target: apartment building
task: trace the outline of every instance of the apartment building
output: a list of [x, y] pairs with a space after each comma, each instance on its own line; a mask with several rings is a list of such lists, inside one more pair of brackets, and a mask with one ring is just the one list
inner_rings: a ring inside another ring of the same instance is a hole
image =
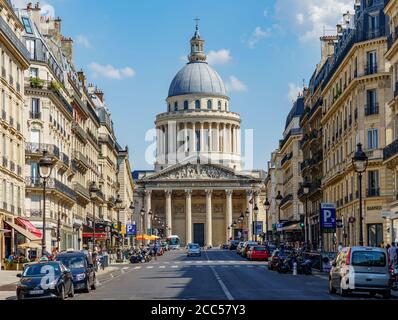
[[24, 45], [22, 36], [24, 29], [23, 25], [14, 12], [10, 1], [0, 0], [0, 7], [0, 128], [0, 230], [0, 261], [16, 249], [15, 243], [17, 223], [23, 223], [20, 219], [25, 208], [24, 201], [25, 187], [23, 171], [25, 152], [24, 153], [25, 137], [23, 127], [23, 118], [25, 100], [24, 93], [24, 72], [29, 66], [29, 54]]

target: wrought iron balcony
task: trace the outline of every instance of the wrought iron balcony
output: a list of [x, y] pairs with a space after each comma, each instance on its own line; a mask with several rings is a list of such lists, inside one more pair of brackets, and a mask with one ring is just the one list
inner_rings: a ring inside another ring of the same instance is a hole
[[76, 192], [81, 195], [85, 197], [86, 199], [90, 199], [90, 193], [88, 188], [86, 188], [79, 183], [75, 182], [74, 184], [74, 188], [75, 192]]
[[380, 188], [369, 188], [371, 189], [367, 189], [367, 197], [376, 197], [380, 196]]
[[396, 25], [395, 30], [392, 30], [390, 35], [387, 38], [388, 50], [390, 50], [394, 43], [397, 41], [398, 37], [398, 25], [397, 27]]
[[280, 148], [284, 148], [283, 147], [287, 141], [288, 141], [291, 136], [296, 135], [302, 134], [302, 129], [300, 128], [294, 128], [296, 129], [291, 129], [284, 139], [282, 140], [280, 140]]
[[293, 195], [291, 194], [288, 195], [282, 199], [281, 204], [280, 202], [280, 206], [282, 206], [290, 201], [294, 200], [293, 199]]
[[[56, 190], [74, 200], [76, 200], [76, 195], [75, 191], [70, 188], [63, 183], [56, 179], [50, 178], [46, 180], [46, 188]], [[42, 189], [43, 187], [43, 182], [41, 178], [37, 177], [27, 177], [25, 180], [25, 184], [27, 188], [38, 188]]]
[[71, 165], [70, 164], [70, 160], [69, 157], [64, 153], [61, 153], [61, 159], [63, 163], [67, 166]]
[[283, 164], [285, 163], [291, 159], [292, 159], [293, 155], [293, 152], [290, 153], [285, 155], [283, 159], [281, 161], [281, 166], [285, 165]]
[[40, 120], [41, 118], [41, 112], [38, 112], [30, 111], [29, 114], [30, 119], [36, 119]]
[[375, 115], [379, 114], [379, 105], [380, 104], [376, 103], [371, 105], [366, 105], [365, 108], [365, 116]]
[[81, 127], [77, 122], [73, 122], [72, 125], [72, 130], [80, 139], [81, 140], [86, 143], [87, 141], [87, 134]]
[[394, 142], [387, 146], [383, 149], [383, 157], [384, 161], [386, 161], [395, 156], [398, 154], [398, 140], [397, 138]]
[[25, 150], [27, 154], [43, 155], [43, 151], [47, 151], [49, 156], [54, 156], [58, 158], [59, 160], [60, 155], [60, 151], [58, 147], [54, 145], [50, 144], [27, 142], [26, 145]]
[[364, 74], [367, 75], [376, 74], [378, 72], [378, 68], [377, 64], [366, 64], [364, 67]]

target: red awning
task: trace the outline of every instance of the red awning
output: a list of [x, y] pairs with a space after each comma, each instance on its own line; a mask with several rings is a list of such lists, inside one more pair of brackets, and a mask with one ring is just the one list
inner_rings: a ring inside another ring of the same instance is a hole
[[23, 227], [34, 235], [38, 237], [38, 238], [42, 238], [42, 232], [35, 227], [29, 220], [22, 218], [17, 218], [16, 221], [16, 223]]
[[[107, 237], [106, 233], [95, 233], [95, 238], [98, 239], [102, 239], [100, 238], [104, 239], [107, 238]], [[92, 235], [94, 234], [90, 233], [83, 233], [83, 238], [92, 238]]]

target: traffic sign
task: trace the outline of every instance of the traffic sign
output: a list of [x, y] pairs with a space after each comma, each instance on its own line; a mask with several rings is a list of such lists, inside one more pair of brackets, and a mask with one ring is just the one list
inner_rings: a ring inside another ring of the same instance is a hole
[[135, 236], [136, 234], [136, 224], [127, 224], [126, 227], [126, 234], [129, 235]]
[[321, 214], [321, 219], [320, 226], [322, 231], [326, 233], [335, 233], [336, 231], [336, 208], [335, 204], [326, 203], [322, 203], [320, 212]]

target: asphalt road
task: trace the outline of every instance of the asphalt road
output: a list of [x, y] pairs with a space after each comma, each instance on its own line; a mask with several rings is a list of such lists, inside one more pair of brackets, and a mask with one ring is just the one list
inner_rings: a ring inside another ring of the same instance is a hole
[[[184, 250], [168, 252], [157, 260], [149, 263], [124, 266], [119, 274], [99, 280], [98, 289], [88, 294], [79, 294], [73, 299], [78, 300], [139, 300], [143, 299], [158, 300], [197, 300], [201, 299], [210, 300], [331, 300], [342, 299], [338, 296], [328, 294], [327, 275], [297, 276], [281, 274], [268, 270], [265, 262], [250, 262], [240, 257], [233, 251], [213, 249], [203, 252], [201, 257], [187, 257]], [[350, 299], [361, 298], [363, 296], [355, 296]], [[366, 295], [362, 298], [370, 298]]]

